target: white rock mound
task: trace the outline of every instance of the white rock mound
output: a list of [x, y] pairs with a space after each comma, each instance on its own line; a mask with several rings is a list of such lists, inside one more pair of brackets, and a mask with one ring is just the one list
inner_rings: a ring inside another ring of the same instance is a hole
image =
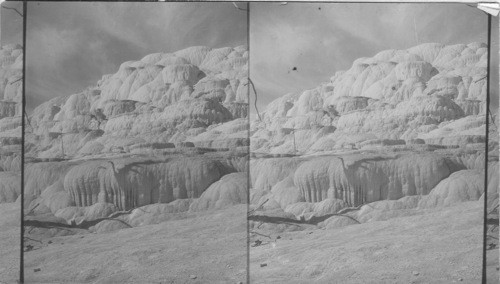
[[[36, 107], [30, 117], [31, 126], [26, 136], [26, 151], [29, 158], [26, 163], [25, 206], [35, 219], [41, 215], [64, 221], [72, 225], [85, 224], [91, 231], [104, 232], [167, 221], [179, 214], [192, 214], [196, 211], [219, 209], [247, 202], [248, 138], [248, 89], [247, 70], [248, 52], [245, 47], [225, 48], [191, 47], [177, 52], [150, 54], [139, 60], [124, 62], [114, 74], [105, 75], [96, 84], [79, 93], [54, 98]], [[2, 161], [1, 165], [15, 165], [15, 159]], [[0, 195], [0, 198], [10, 198], [12, 190], [5, 189], [9, 194]], [[120, 216], [109, 219], [114, 213]]]
[[404, 140], [423, 139], [427, 144], [459, 145], [484, 142], [485, 130], [485, 116], [487, 49], [486, 45], [480, 43], [462, 44], [447, 46], [441, 44], [430, 43], [403, 50], [389, 50], [383, 51], [370, 58], [361, 58], [355, 61], [349, 70], [336, 72], [331, 80], [315, 88], [295, 95], [289, 94], [279, 98], [268, 105], [261, 115], [262, 120], [253, 121], [251, 129], [252, 151], [277, 154], [290, 153], [315, 153], [319, 151], [341, 151], [345, 149], [357, 149], [357, 145], [365, 141], [377, 139]]
[[[137, 144], [150, 143], [171, 143], [175, 145], [184, 142], [194, 143], [199, 147], [222, 148], [231, 148], [248, 145], [248, 137], [243, 135], [243, 129], [237, 135], [232, 127], [223, 125], [239, 118], [246, 118], [248, 113], [247, 78], [248, 52], [244, 46], [233, 48], [224, 48], [192, 47], [173, 53], [157, 53], [148, 55], [137, 61], [129, 61], [122, 64], [115, 74], [104, 75], [99, 82], [80, 93], [52, 99], [35, 108], [30, 117], [33, 130], [27, 137], [30, 148], [29, 155], [42, 158], [57, 157], [79, 157], [118, 152], [130, 152]], [[224, 137], [216, 137], [216, 134], [228, 135], [229, 140]], [[158, 149], [150, 145], [149, 149]]]
[[[430, 43], [403, 50], [385, 50], [372, 57], [355, 60], [349, 70], [336, 72], [329, 82], [297, 94], [286, 94], [271, 102], [250, 127], [252, 160], [250, 167], [251, 180], [250, 205], [258, 215], [290, 217], [301, 221], [326, 219], [319, 223], [320, 227], [333, 228], [418, 214], [437, 207], [459, 206], [461, 202], [477, 201], [483, 193], [485, 148], [487, 47], [480, 43], [463, 44], [448, 46]], [[283, 225], [267, 224], [269, 228], [282, 230]], [[490, 148], [498, 149], [498, 144], [490, 143]], [[258, 222], [250, 225], [260, 227]]]

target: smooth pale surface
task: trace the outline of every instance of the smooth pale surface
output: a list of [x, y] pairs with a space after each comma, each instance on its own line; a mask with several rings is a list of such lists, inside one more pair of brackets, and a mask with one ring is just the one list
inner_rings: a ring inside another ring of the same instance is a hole
[[221, 209], [233, 205], [246, 203], [248, 182], [247, 181], [247, 173], [243, 172], [244, 173], [233, 173], [225, 175], [218, 181], [213, 183], [205, 190], [201, 196], [190, 205], [190, 211], [200, 211], [210, 209]]

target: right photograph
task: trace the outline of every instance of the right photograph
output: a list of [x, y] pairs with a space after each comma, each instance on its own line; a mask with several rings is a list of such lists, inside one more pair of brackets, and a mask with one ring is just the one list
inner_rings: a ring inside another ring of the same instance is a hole
[[[480, 283], [483, 278], [485, 160], [488, 156], [490, 180], [487, 209], [497, 218], [496, 225], [487, 228], [496, 241], [488, 239], [489, 250], [498, 246], [498, 177], [498, 110], [498, 88], [488, 89], [488, 15], [477, 8], [461, 4], [398, 4], [288, 3], [250, 3], [250, 6], [250, 124], [250, 202], [248, 210], [250, 254], [250, 283]], [[493, 265], [498, 270], [498, 253], [496, 249], [496, 261]], [[487, 107], [488, 92], [493, 106]], [[487, 145], [487, 118], [490, 140]]]

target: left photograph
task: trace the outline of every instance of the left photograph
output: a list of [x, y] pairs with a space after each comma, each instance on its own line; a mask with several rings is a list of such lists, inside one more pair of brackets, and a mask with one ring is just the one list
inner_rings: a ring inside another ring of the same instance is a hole
[[26, 111], [24, 173], [24, 283], [247, 283], [247, 219], [249, 138], [248, 133], [248, 84], [247, 3], [181, 3], [29, 2], [27, 6], [26, 47]]
[[21, 160], [22, 136], [22, 90], [23, 68], [23, 2], [3, 2], [0, 9], [0, 283], [15, 283], [20, 279], [21, 235]]

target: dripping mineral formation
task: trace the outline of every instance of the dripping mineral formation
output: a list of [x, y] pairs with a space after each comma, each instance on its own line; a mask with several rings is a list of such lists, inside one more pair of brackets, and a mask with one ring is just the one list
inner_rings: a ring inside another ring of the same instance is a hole
[[[46, 211], [58, 215], [56, 211], [69, 207], [80, 208], [102, 203], [118, 210], [126, 210], [156, 203], [166, 204], [181, 199], [198, 199], [210, 185], [229, 173], [246, 171], [247, 165], [244, 157], [248, 143], [246, 118], [247, 114], [247, 51], [244, 47], [212, 49], [205, 47], [192, 47], [173, 53], [157, 53], [146, 56], [140, 60], [123, 63], [115, 74], [105, 75], [96, 85], [80, 93], [62, 97], [57, 97], [38, 106], [30, 117], [32, 132], [27, 133], [27, 154], [31, 159], [26, 167], [27, 175], [25, 204], [29, 209], [37, 205], [36, 212]], [[233, 203], [240, 203], [242, 199], [238, 198]]]
[[[252, 157], [251, 174], [253, 195], [271, 199], [267, 206], [276, 205], [288, 193], [284, 190], [274, 190], [275, 186], [282, 188], [282, 181], [287, 179], [287, 185], [300, 201], [311, 203], [321, 202], [326, 199], [340, 199], [349, 207], [384, 200], [394, 200], [406, 197], [423, 197], [429, 195], [438, 184], [458, 171], [473, 171], [483, 169], [485, 133], [486, 65], [487, 49], [484, 44], [474, 43], [466, 45], [445, 46], [438, 44], [424, 44], [405, 50], [385, 50], [370, 58], [362, 58], [355, 61], [350, 70], [337, 72], [330, 81], [310, 90], [297, 94], [287, 94], [270, 103], [261, 116], [263, 120], [255, 120], [251, 125], [251, 141]], [[464, 197], [462, 201], [481, 197], [479, 193]], [[282, 203], [279, 207], [285, 211], [288, 204]]]
[[[251, 149], [250, 178], [250, 233], [254, 246], [251, 250], [251, 278], [257, 282], [318, 281], [352, 283], [364, 283], [378, 279], [386, 284], [416, 277], [403, 264], [414, 263], [421, 271], [428, 269], [429, 273], [420, 277], [423, 282], [452, 282], [457, 280], [444, 275], [452, 273], [470, 281], [480, 281], [482, 241], [482, 199], [484, 195], [484, 168], [486, 132], [487, 46], [480, 43], [449, 45], [429, 43], [403, 50], [385, 50], [371, 57], [356, 59], [349, 70], [336, 72], [330, 80], [313, 89], [284, 95], [273, 101], [250, 126]], [[395, 267], [392, 261], [374, 256], [369, 264], [354, 261], [359, 253], [378, 251], [383, 241], [372, 240], [393, 237], [393, 246], [409, 243], [419, 251], [402, 255], [386, 246], [381, 253], [403, 265], [394, 271], [388, 271], [386, 267]], [[453, 266], [438, 266], [431, 247], [445, 248], [444, 238], [460, 239], [475, 249], [465, 252], [455, 247], [443, 252], [445, 259], [452, 258], [462, 265], [473, 267], [470, 273], [458, 273]], [[490, 168], [498, 167], [498, 140], [490, 142]], [[313, 241], [321, 250], [309, 251], [311, 241], [298, 231], [314, 231]], [[409, 236], [427, 232], [429, 238], [424, 245]], [[492, 186], [489, 202], [498, 204], [498, 187]], [[448, 235], [433, 229], [456, 221], [455, 227], [444, 229]], [[262, 262], [273, 263], [273, 269], [262, 269], [257, 265]], [[273, 246], [261, 246], [262, 241], [271, 242], [281, 249], [270, 251]], [[498, 130], [491, 124], [490, 137], [498, 136]], [[441, 268], [439, 273], [427, 267], [430, 262]], [[351, 279], [349, 271], [359, 271], [367, 269]], [[287, 273], [297, 275], [294, 279], [286, 277]], [[375, 229], [383, 226], [385, 234]], [[399, 224], [413, 224], [403, 228]], [[346, 261], [332, 261], [332, 257]], [[436, 226], [430, 219], [440, 223]]]
[[[42, 243], [27, 241], [26, 271], [33, 271], [38, 267], [37, 256], [54, 253], [68, 252], [85, 244], [79, 241], [73, 246], [61, 247], [46, 245], [47, 238], [56, 243], [54, 236], [68, 235], [64, 242], [71, 242], [71, 236], [94, 232], [96, 243], [103, 241], [110, 234], [120, 234], [116, 242], [127, 242], [128, 236], [135, 236], [138, 231], [150, 232], [167, 228], [157, 240], [153, 240], [157, 234], [150, 233], [137, 246], [149, 251], [158, 247], [176, 251], [161, 254], [168, 258], [150, 265], [136, 264], [137, 273], [119, 279], [103, 265], [83, 275], [60, 256], [40, 272], [27, 274], [27, 280], [52, 282], [83, 281], [127, 282], [131, 283], [183, 281], [186, 276], [178, 273], [176, 266], [166, 262], [194, 263], [192, 274], [202, 272], [195, 270], [210, 267], [210, 272], [196, 277], [208, 283], [228, 279], [235, 283], [245, 279], [244, 265], [248, 158], [248, 131], [247, 68], [248, 52], [245, 47], [215, 49], [200, 46], [169, 53], [154, 53], [139, 60], [124, 62], [114, 74], [105, 75], [94, 85], [79, 93], [54, 98], [41, 104], [31, 113], [26, 138], [25, 223], [31, 239], [45, 239]], [[212, 248], [232, 256], [241, 254], [241, 261], [234, 262], [235, 270], [219, 272], [218, 264], [209, 265], [205, 258], [214, 253], [199, 254], [202, 245], [190, 245], [197, 237], [180, 238], [173, 235], [186, 229], [193, 230], [198, 235], [217, 233], [221, 240]], [[117, 263], [130, 258], [130, 243], [113, 249]], [[232, 232], [221, 234], [226, 226], [231, 226]], [[144, 273], [156, 265], [161, 267], [150, 273]], [[204, 222], [211, 222], [212, 226], [208, 229]], [[65, 269], [58, 267], [63, 261]]]

